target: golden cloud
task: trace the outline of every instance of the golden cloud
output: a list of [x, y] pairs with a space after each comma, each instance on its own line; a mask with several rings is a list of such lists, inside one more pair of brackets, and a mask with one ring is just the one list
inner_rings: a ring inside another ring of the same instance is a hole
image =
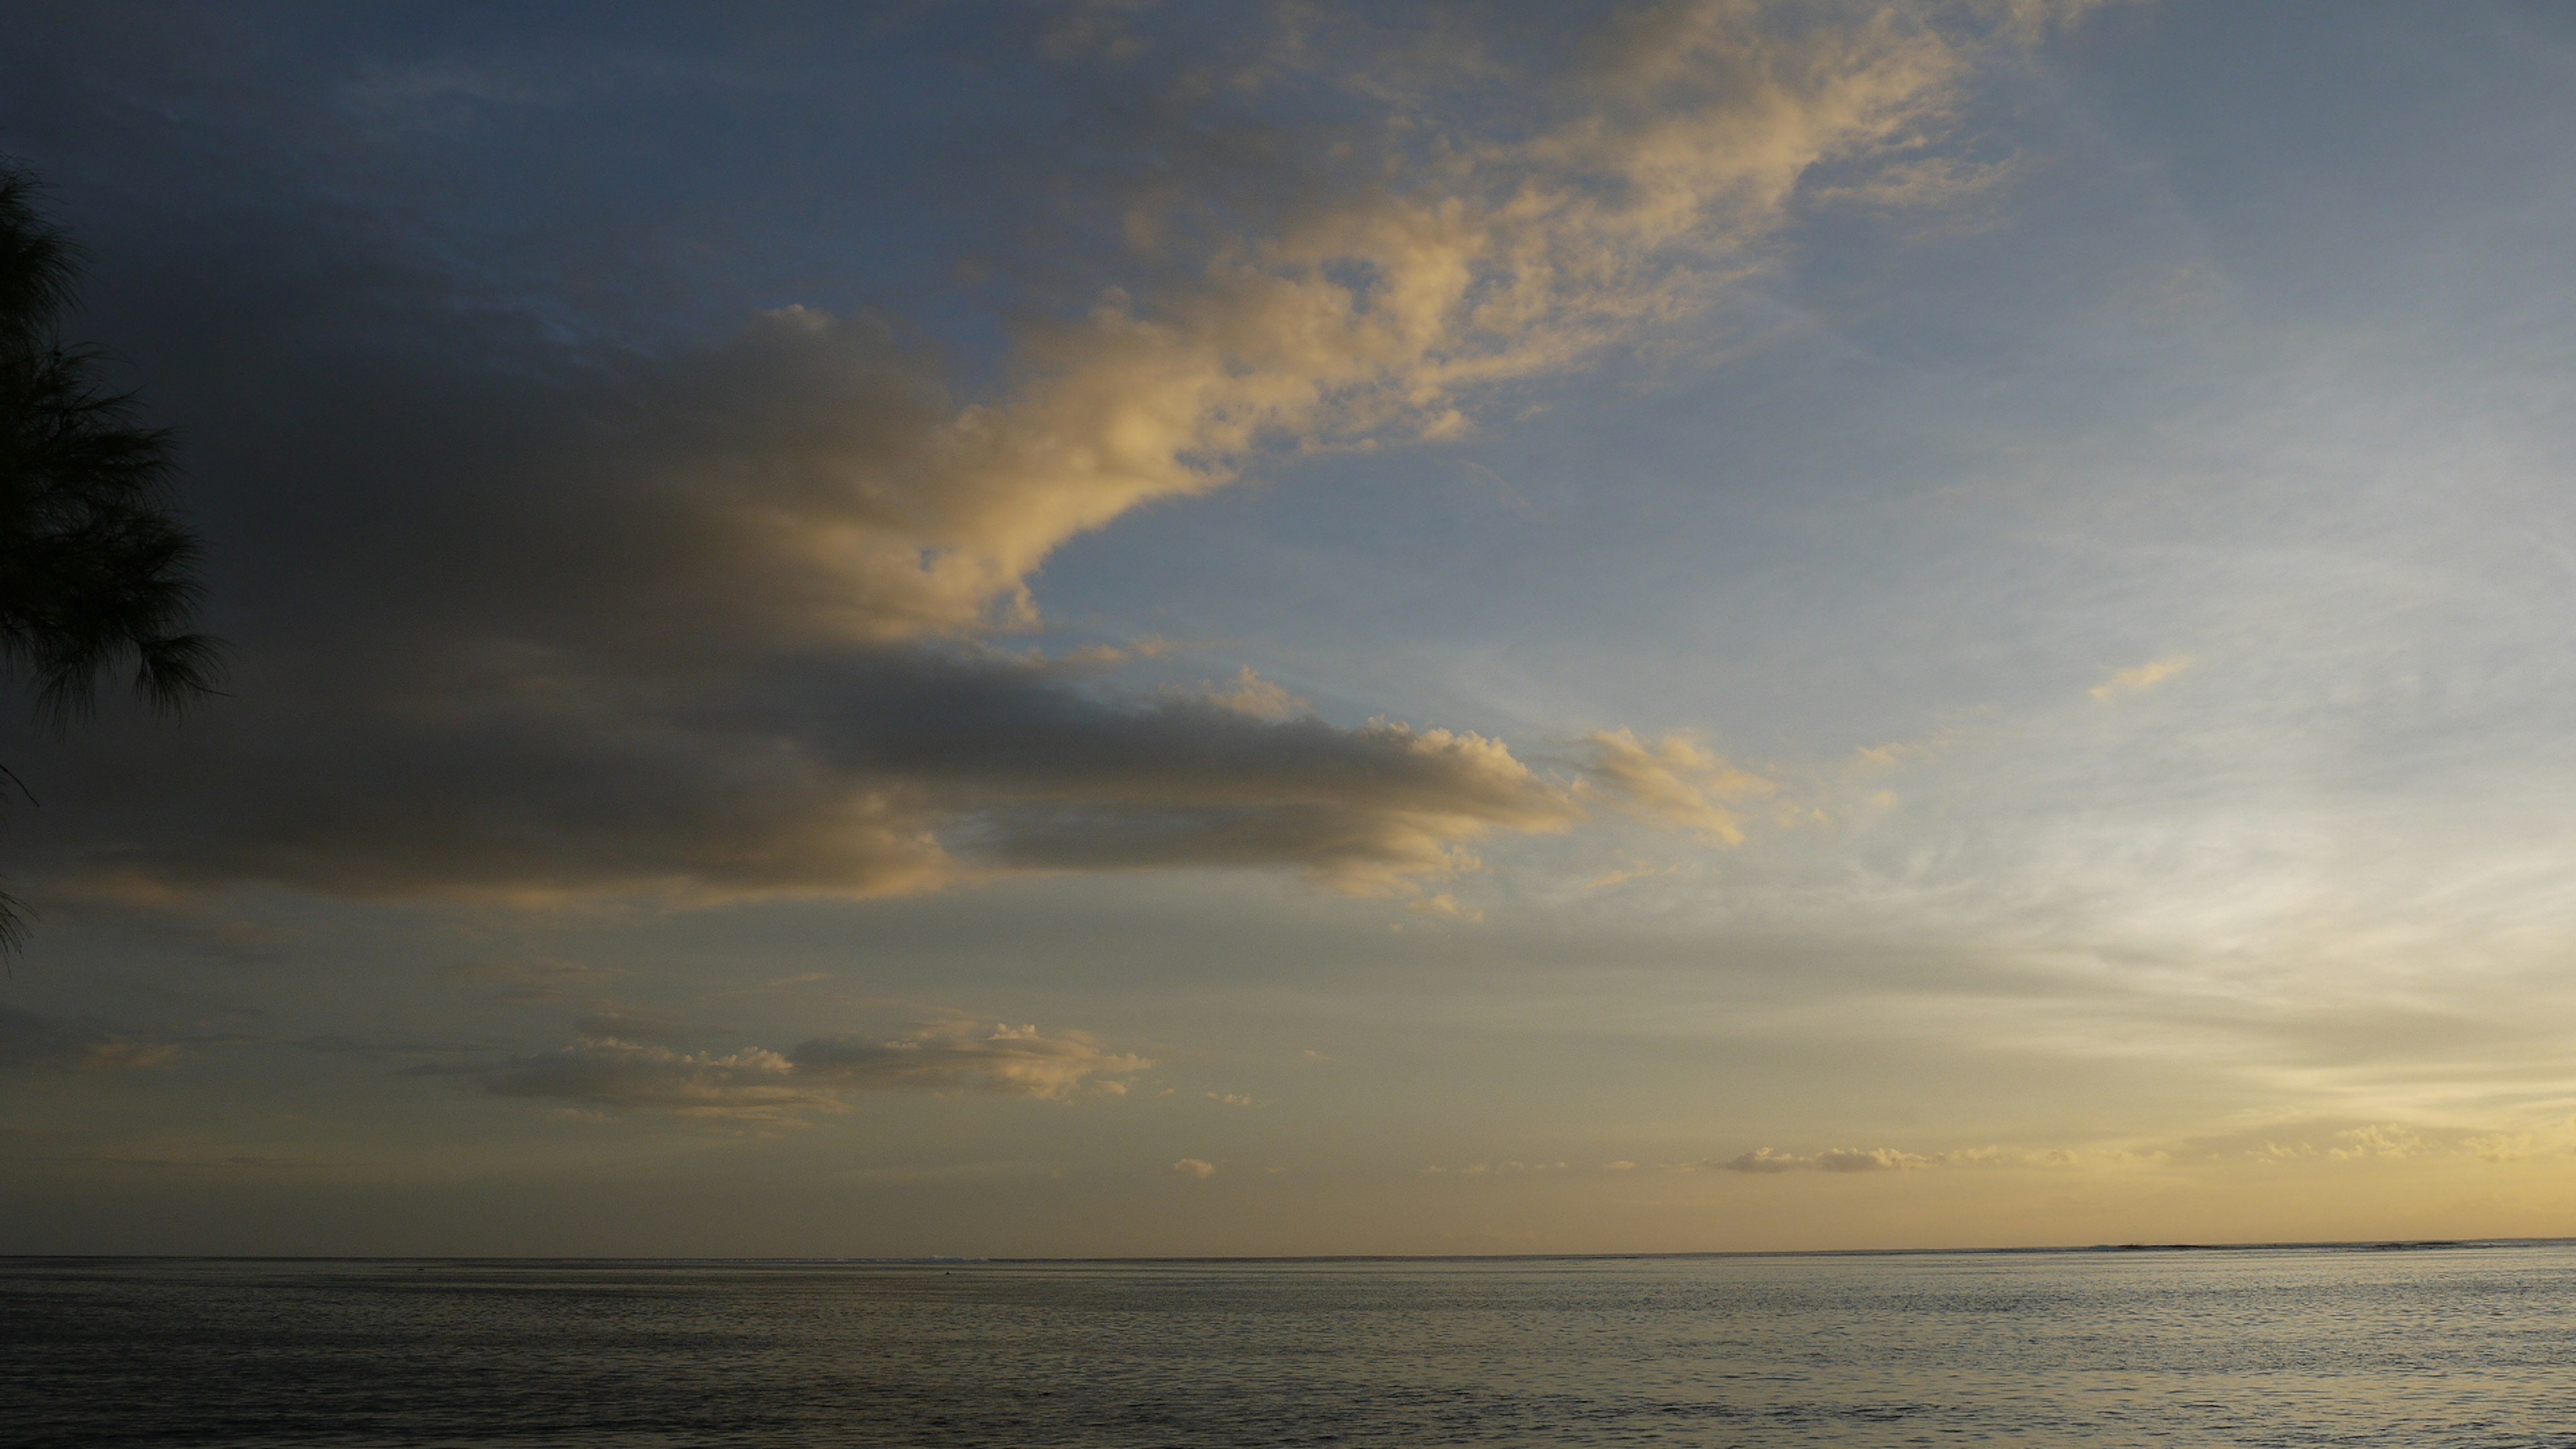
[[1775, 793], [1777, 783], [1740, 769], [1687, 733], [1676, 732], [1645, 742], [1626, 728], [1587, 736], [1593, 752], [1587, 770], [1623, 811], [1656, 824], [1692, 829], [1713, 842], [1735, 846], [1745, 839], [1739, 816], [1726, 805]]
[[[731, 469], [690, 484], [763, 555], [811, 572], [810, 596], [847, 634], [878, 641], [1032, 621], [1031, 575], [1065, 542], [1148, 503], [1224, 487], [1263, 453], [1448, 436], [1467, 428], [1474, 403], [1495, 386], [1573, 367], [1611, 344], [1695, 311], [1723, 281], [1759, 266], [1753, 246], [1783, 228], [1801, 178], [1823, 163], [1892, 164], [1915, 153], [1940, 119], [1963, 65], [1956, 47], [1900, 6], [1786, 14], [1740, 0], [1646, 6], [1611, 23], [1554, 123], [1526, 136], [1494, 138], [1440, 112], [1434, 93], [1382, 95], [1384, 138], [1340, 162], [1320, 199], [1275, 212], [1271, 231], [1168, 224], [1184, 197], [1131, 207], [1127, 229], [1160, 253], [1177, 233], [1201, 238], [1170, 283], [1102, 289], [1085, 313], [1025, 331], [1007, 396], [941, 412], [928, 389], [889, 373], [873, 329], [794, 306], [761, 317], [737, 348], [750, 373], [784, 360], [866, 391], [872, 403], [758, 476]], [[1505, 113], [1526, 113], [1526, 80]]]

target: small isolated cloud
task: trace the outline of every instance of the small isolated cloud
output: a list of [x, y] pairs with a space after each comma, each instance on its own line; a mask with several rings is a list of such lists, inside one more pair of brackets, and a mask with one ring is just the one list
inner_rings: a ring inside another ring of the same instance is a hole
[[1253, 1098], [1243, 1095], [1210, 1091], [1204, 1094], [1208, 1099], [1221, 1105], [1249, 1107], [1255, 1105]]
[[1721, 1170], [1745, 1173], [1773, 1173], [1786, 1172], [1810, 1165], [1810, 1159], [1779, 1153], [1767, 1146], [1741, 1154], [1735, 1158], [1711, 1164]]
[[1852, 769], [1862, 773], [1883, 772], [1901, 767], [1909, 758], [1919, 754], [1931, 747], [1931, 743], [1923, 741], [1890, 741], [1875, 745], [1856, 747], [1851, 761]]
[[1604, 1170], [1616, 1172], [1626, 1172], [1635, 1170], [1637, 1165], [1633, 1160], [1619, 1159], [1604, 1164]]
[[1406, 903], [1406, 909], [1417, 913], [1470, 923], [1481, 922], [1485, 916], [1483, 910], [1463, 907], [1452, 894], [1444, 892], [1415, 898]]
[[1218, 707], [1257, 718], [1272, 719], [1288, 718], [1312, 712], [1309, 704], [1280, 685], [1259, 675], [1248, 665], [1240, 668], [1236, 677], [1228, 686], [1221, 687], [1211, 684], [1203, 686], [1203, 696]]
[[1586, 739], [1593, 752], [1587, 764], [1587, 781], [1605, 793], [1626, 813], [1667, 828], [1688, 828], [1715, 842], [1733, 846], [1744, 840], [1740, 818], [1728, 805], [1773, 794], [1777, 783], [1738, 768], [1685, 732], [1669, 733], [1652, 741], [1641, 741], [1631, 730], [1595, 732]]
[[1176, 1175], [1202, 1180], [1212, 1177], [1218, 1170], [1215, 1164], [1203, 1159], [1185, 1157], [1172, 1163], [1168, 1170]]
[[1071, 1031], [1050, 1035], [1031, 1025], [1020, 1026], [946, 1022], [921, 1026], [905, 1037], [889, 1040], [837, 1037], [811, 1039], [789, 1053], [799, 1072], [812, 1080], [856, 1088], [918, 1087], [939, 1090], [976, 1090], [1060, 1100], [1090, 1079], [1129, 1077], [1154, 1065], [1148, 1058], [1108, 1050], [1087, 1033]]
[[2093, 687], [2088, 693], [2097, 701], [2107, 702], [2119, 696], [2149, 690], [2187, 670], [2196, 662], [2192, 657], [2177, 655], [2114, 671], [2103, 684]]

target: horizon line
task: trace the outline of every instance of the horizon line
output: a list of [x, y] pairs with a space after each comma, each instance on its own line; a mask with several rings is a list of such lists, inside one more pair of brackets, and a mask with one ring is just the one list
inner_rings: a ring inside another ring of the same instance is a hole
[[0, 1253], [0, 1263], [89, 1262], [553, 1264], [557, 1265], [716, 1264], [800, 1266], [879, 1266], [1220, 1265], [1360, 1263], [1595, 1262], [1776, 1258], [2087, 1255], [2327, 1251], [2364, 1252], [2440, 1251], [2576, 1245], [2576, 1236], [2251, 1241], [2226, 1243], [2104, 1243], [2091, 1245], [1524, 1253], [1408, 1253], [1032, 1256], [912, 1255], [245, 1254], [193, 1253]]

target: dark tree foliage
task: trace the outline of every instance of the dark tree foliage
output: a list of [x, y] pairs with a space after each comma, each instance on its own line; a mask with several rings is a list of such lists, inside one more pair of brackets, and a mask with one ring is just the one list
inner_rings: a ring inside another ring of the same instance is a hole
[[[140, 424], [131, 394], [109, 391], [99, 379], [99, 353], [64, 341], [59, 324], [74, 304], [80, 257], [76, 244], [37, 209], [33, 177], [0, 161], [0, 660], [31, 689], [39, 716], [59, 730], [89, 716], [99, 676], [129, 668], [136, 695], [157, 713], [172, 714], [212, 690], [219, 659], [218, 642], [188, 627], [202, 590], [196, 572], [201, 545], [169, 510], [175, 471], [169, 432]], [[0, 951], [15, 947], [24, 929], [15, 903], [0, 895]]]

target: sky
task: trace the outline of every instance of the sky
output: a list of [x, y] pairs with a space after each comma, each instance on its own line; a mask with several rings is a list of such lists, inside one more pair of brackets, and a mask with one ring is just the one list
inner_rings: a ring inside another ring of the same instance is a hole
[[2576, 270], [2576, 17], [2549, 3], [2340, 0], [1673, 0], [1642, 4], [122, 5], [19, 13], [0, 61], [0, 138], [89, 253], [81, 331], [177, 437], [227, 692], [174, 724], [112, 702], [67, 736], [10, 715], [0, 749], [35, 797], [0, 818], [0, 873], [37, 919], [0, 989], [0, 1251], [43, 1252], [924, 1256], [1638, 1252], [2576, 1235], [2576, 618]]

